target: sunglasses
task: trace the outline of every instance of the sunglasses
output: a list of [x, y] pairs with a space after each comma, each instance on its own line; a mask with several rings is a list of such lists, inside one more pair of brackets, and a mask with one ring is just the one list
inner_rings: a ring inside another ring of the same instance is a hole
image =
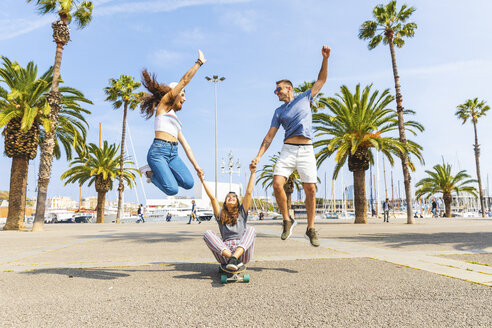
[[274, 94], [276, 94], [283, 88], [279, 86], [280, 87], [278, 87], [274, 90]]

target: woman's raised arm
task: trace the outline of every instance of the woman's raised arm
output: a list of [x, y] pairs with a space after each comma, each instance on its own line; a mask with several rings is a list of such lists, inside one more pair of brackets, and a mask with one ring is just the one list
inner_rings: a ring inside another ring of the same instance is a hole
[[256, 169], [256, 165], [250, 164], [249, 167], [251, 172], [250, 177], [242, 203], [244, 211], [247, 212], [249, 208], [250, 204], [252, 191], [254, 186], [255, 173]]
[[180, 80], [176, 86], [167, 94], [165, 95], [161, 101], [162, 102], [166, 103], [168, 101], [169, 97], [173, 97], [170, 99], [173, 99], [177, 97], [181, 92], [185, 86], [189, 83], [197, 71], [206, 61], [204, 57], [202, 50], [198, 50], [198, 58], [194, 65], [188, 70]]
[[204, 176], [203, 172], [200, 174], [198, 174], [200, 181], [201, 181], [207, 195], [209, 197], [212, 204], [214, 214], [218, 219], [220, 211], [220, 206], [216, 199], [206, 184], [204, 180]]

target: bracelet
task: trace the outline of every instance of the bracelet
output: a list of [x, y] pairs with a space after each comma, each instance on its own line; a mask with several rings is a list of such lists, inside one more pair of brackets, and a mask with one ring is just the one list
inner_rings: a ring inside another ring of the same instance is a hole
[[196, 63], [198, 63], [201, 67], [203, 64], [203, 62], [199, 59], [197, 59]]

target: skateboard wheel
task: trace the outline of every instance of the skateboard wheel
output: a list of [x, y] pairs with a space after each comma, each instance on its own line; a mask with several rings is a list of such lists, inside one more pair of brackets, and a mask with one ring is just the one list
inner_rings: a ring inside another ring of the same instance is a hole
[[221, 282], [225, 284], [227, 283], [227, 276], [225, 275], [221, 275]]
[[250, 281], [250, 277], [249, 274], [245, 274], [243, 277], [243, 281], [247, 283]]

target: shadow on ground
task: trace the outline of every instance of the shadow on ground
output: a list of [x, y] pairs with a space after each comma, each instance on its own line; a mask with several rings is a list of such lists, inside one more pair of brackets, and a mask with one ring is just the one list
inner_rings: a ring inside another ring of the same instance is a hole
[[431, 233], [427, 234], [421, 233], [405, 233], [397, 234], [393, 233], [365, 234], [359, 234], [356, 236], [332, 237], [329, 239], [341, 240], [355, 242], [360, 242], [383, 243], [385, 246], [393, 248], [401, 248], [409, 246], [436, 245], [448, 245], [456, 250], [469, 251], [484, 249], [492, 246], [492, 232], [455, 233], [450, 233], [444, 232], [442, 233]]
[[[180, 272], [183, 274], [177, 274], [172, 278], [181, 279], [206, 279], [211, 281], [212, 287], [222, 287], [224, 284], [220, 280], [221, 273], [219, 271], [219, 264], [209, 264], [211, 263], [203, 264], [183, 263], [181, 264], [173, 264], [169, 270], [172, 271]], [[280, 271], [288, 273], [298, 273], [298, 271], [285, 268], [270, 268], [254, 266], [248, 266], [245, 272], [246, 274], [250, 274], [255, 273], [266, 271]]]
[[120, 272], [126, 270], [114, 269], [102, 269], [92, 268], [88, 269], [76, 268], [66, 268], [64, 269], [45, 269], [35, 270], [27, 272], [23, 272], [20, 274], [32, 275], [49, 274], [65, 276], [68, 278], [82, 278], [102, 280], [112, 280], [127, 277], [131, 274]]
[[[125, 241], [143, 243], [154, 243], [167, 242], [176, 243], [203, 237], [201, 233], [192, 232], [188, 231], [177, 231], [172, 233], [159, 233], [139, 232], [117, 233], [112, 234], [108, 235], [102, 235], [91, 237], [92, 238], [98, 238], [105, 239], [106, 242], [114, 242]], [[88, 236], [78, 236], [78, 238], [84, 239]]]
[[[219, 265], [212, 263], [179, 263], [177, 264], [164, 264], [160, 267], [152, 266], [148, 266], [128, 269], [118, 268], [113, 269], [109, 268], [70, 268], [48, 269], [43, 269], [26, 272], [21, 272], [21, 274], [28, 275], [36, 275], [47, 274], [64, 276], [68, 278], [81, 278], [101, 280], [111, 280], [128, 277], [132, 274], [150, 272], [175, 272], [174, 279], [205, 279], [210, 281], [213, 287], [222, 287], [223, 285], [220, 281]], [[257, 273], [265, 271], [279, 271], [287, 273], [297, 273], [299, 271], [281, 267], [271, 268], [256, 266], [247, 267], [246, 273]]]

